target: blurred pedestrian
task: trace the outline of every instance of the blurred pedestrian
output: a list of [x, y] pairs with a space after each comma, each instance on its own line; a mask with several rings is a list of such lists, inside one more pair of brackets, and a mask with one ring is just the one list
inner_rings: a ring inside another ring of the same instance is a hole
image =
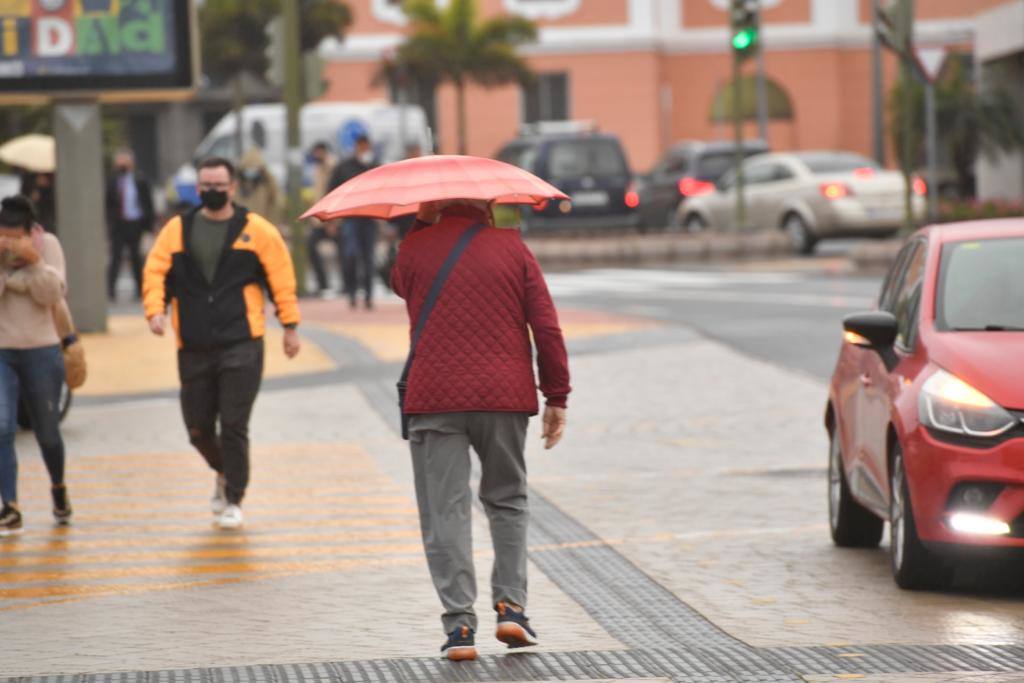
[[[380, 264], [378, 271], [385, 287], [391, 288], [391, 274], [397, 259], [398, 246], [412, 228], [415, 220], [415, 213], [393, 219], [388, 222], [385, 238], [387, 247], [385, 260]], [[413, 143], [406, 146], [405, 160], [422, 157], [422, 149], [419, 144]]]
[[[329, 221], [327, 222], [317, 222], [311, 230], [307, 239], [307, 252], [317, 283], [317, 287], [321, 298], [334, 298], [334, 293], [330, 288], [328, 276], [320, 250], [320, 245], [325, 241], [333, 242], [341, 283], [340, 288], [344, 289], [344, 254], [339, 221]], [[312, 192], [317, 201], [333, 188], [330, 183], [337, 162], [328, 144], [321, 141], [313, 146], [310, 155], [313, 162], [312, 177]]]
[[[392, 287], [406, 302], [413, 338], [404, 397], [422, 534], [430, 572], [445, 612], [441, 619], [448, 638], [442, 650], [450, 660], [474, 659], [477, 619], [474, 609], [476, 586], [471, 536], [470, 446], [477, 452], [482, 469], [479, 496], [488, 517], [495, 555], [492, 577], [492, 604], [497, 613], [496, 638], [514, 649], [538, 643], [525, 612], [527, 601], [527, 484], [524, 451], [529, 416], [539, 413], [530, 334], [536, 346], [541, 391], [547, 399], [542, 436], [548, 449], [560, 442], [566, 422], [566, 403], [570, 390], [567, 354], [557, 315], [537, 261], [516, 231], [494, 228], [491, 207], [482, 202], [458, 201], [422, 206], [415, 225], [400, 249]], [[442, 264], [457, 257], [430, 308]]]
[[134, 282], [136, 299], [141, 298], [142, 288], [142, 270], [143, 260], [140, 249], [143, 234], [152, 230], [155, 217], [151, 186], [136, 170], [134, 152], [123, 147], [114, 154], [114, 172], [108, 181], [106, 192], [106, 207], [110, 244], [110, 252], [107, 275], [108, 299], [116, 302], [116, 284], [121, 270], [123, 257], [127, 253]]
[[29, 199], [21, 195], [4, 198], [0, 204], [0, 497], [3, 505], [0, 511], [0, 536], [16, 533], [22, 528], [22, 517], [18, 503], [17, 488], [18, 469], [15, 446], [19, 397], [25, 402], [52, 486], [53, 513], [58, 524], [69, 524], [72, 513], [64, 480], [65, 452], [60, 429], [60, 398], [65, 372], [61, 346], [54, 320], [54, 308], [62, 302], [65, 289], [65, 260], [59, 241], [36, 222], [34, 207]]
[[243, 521], [241, 505], [250, 478], [248, 424], [263, 372], [265, 325], [263, 283], [268, 287], [284, 330], [284, 353], [291, 359], [301, 350], [296, 327], [300, 321], [293, 264], [279, 229], [264, 218], [234, 203], [237, 187], [235, 168], [228, 160], [216, 157], [205, 160], [198, 165], [198, 189], [202, 205], [180, 217], [172, 218], [162, 230], [146, 262], [144, 282], [144, 309], [152, 333], [162, 336], [167, 327], [166, 310], [169, 304], [175, 312], [173, 319], [178, 338], [178, 359], [183, 417], [191, 442], [217, 474], [211, 507], [217, 526], [227, 529], [240, 527]]
[[310, 157], [312, 161], [312, 188], [313, 196], [318, 200], [324, 196], [331, 188], [329, 184], [337, 161], [332, 153], [329, 145], [325, 142], [319, 141], [311, 148]]
[[[364, 304], [369, 311], [373, 305], [373, 282], [375, 270], [375, 253], [378, 234], [378, 225], [375, 219], [363, 217], [350, 217], [342, 220], [342, 247], [344, 290], [352, 308], [356, 308], [360, 288], [363, 292]], [[364, 134], [356, 138], [354, 154], [339, 164], [332, 175], [330, 183], [332, 189], [375, 167], [375, 155], [371, 142]]]
[[27, 197], [34, 206], [37, 224], [41, 225], [46, 231], [56, 234], [57, 230], [56, 221], [56, 201], [55, 174], [51, 172], [25, 172], [21, 178], [21, 194]]
[[252, 212], [265, 218], [275, 225], [279, 225], [283, 215], [283, 196], [275, 179], [268, 168], [258, 147], [251, 147], [244, 154], [239, 164], [238, 202]]

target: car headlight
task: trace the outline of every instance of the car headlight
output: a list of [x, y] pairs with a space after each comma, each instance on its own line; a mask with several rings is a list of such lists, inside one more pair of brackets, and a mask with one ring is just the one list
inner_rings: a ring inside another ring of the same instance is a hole
[[972, 437], [993, 437], [1001, 435], [1015, 426], [1019, 420], [981, 392], [957, 377], [943, 370], [939, 370], [924, 383], [919, 399], [920, 421], [927, 426], [940, 431]]

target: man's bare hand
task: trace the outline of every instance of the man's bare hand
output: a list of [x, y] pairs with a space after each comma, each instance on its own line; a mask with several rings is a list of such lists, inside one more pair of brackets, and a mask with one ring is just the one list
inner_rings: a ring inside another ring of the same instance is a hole
[[565, 408], [547, 406], [543, 416], [543, 430], [541, 438], [545, 440], [545, 449], [552, 449], [559, 443], [563, 436], [567, 420]]
[[166, 329], [166, 316], [163, 314], [158, 314], [148, 318], [149, 328], [153, 334], [159, 336], [164, 336]]
[[296, 329], [286, 329], [284, 334], [283, 343], [285, 355], [290, 359], [295, 357], [299, 352], [301, 348], [301, 341]]

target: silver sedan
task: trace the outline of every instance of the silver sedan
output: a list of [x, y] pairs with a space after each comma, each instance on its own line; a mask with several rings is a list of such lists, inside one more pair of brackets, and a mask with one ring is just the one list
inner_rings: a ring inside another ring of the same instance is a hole
[[[790, 237], [795, 251], [809, 254], [817, 241], [832, 237], [892, 235], [902, 226], [904, 213], [904, 179], [899, 172], [881, 169], [870, 159], [847, 152], [818, 151], [762, 154], [748, 159], [744, 166], [749, 227], [764, 230], [783, 229]], [[687, 199], [679, 208], [679, 222], [692, 232], [707, 229], [735, 229], [735, 171], [730, 171], [718, 183], [714, 192]], [[926, 210], [924, 181], [914, 178], [912, 204], [915, 221], [922, 219]]]

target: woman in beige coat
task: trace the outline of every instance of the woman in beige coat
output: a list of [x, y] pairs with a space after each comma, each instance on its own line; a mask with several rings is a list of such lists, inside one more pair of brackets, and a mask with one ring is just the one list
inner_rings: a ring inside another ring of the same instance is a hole
[[60, 431], [60, 396], [65, 373], [60, 341], [54, 322], [53, 308], [62, 302], [65, 288], [64, 256], [58, 239], [37, 226], [31, 201], [22, 196], [11, 196], [0, 201], [0, 500], [0, 536], [19, 532], [23, 524], [17, 494], [17, 460], [14, 446], [19, 397], [25, 399], [31, 418], [32, 426], [52, 482], [53, 512], [58, 524], [68, 524], [72, 513], [64, 480], [65, 451]]

